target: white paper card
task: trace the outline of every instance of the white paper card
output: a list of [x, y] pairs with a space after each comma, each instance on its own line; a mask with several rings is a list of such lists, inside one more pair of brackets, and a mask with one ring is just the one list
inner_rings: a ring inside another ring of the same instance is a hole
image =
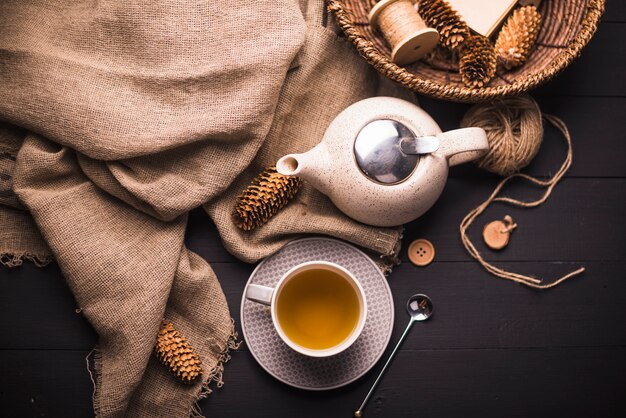
[[516, 4], [518, 0], [446, 0], [461, 16], [471, 29], [478, 33], [488, 37], [492, 35], [495, 30], [507, 16], [509, 12]]

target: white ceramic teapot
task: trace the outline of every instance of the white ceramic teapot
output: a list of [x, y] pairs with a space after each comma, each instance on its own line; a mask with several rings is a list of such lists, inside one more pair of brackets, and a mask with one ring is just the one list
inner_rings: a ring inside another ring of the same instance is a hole
[[300, 176], [321, 192], [327, 195], [340, 210], [357, 221], [376, 226], [391, 226], [404, 224], [418, 218], [432, 206], [443, 190], [448, 175], [448, 167], [470, 161], [488, 152], [487, 138], [484, 129], [473, 127], [442, 132], [434, 120], [423, 110], [410, 102], [390, 97], [375, 97], [360, 101], [348, 107], [335, 118], [327, 129], [320, 144], [305, 153], [285, 155], [277, 163], [277, 171], [282, 174]]

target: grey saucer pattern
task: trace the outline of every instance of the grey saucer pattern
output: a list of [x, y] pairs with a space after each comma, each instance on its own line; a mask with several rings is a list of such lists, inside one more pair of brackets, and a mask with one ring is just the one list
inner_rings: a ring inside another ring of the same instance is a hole
[[280, 339], [273, 326], [269, 307], [245, 299], [245, 290], [241, 305], [241, 323], [244, 339], [252, 354], [261, 366], [270, 374], [279, 380], [294, 387], [311, 390], [324, 390], [343, 386], [359, 378], [375, 365], [382, 355], [389, 342], [393, 328], [394, 314], [393, 300], [387, 281], [373, 261], [361, 251], [350, 245], [337, 240], [325, 238], [307, 238], [294, 241], [260, 263], [252, 274], [246, 286], [251, 283], [274, 286], [285, 272], [297, 264], [309, 261], [329, 261], [340, 265], [352, 273], [359, 281], [365, 291], [368, 307], [368, 315], [363, 332], [354, 344], [342, 353], [326, 358], [310, 358], [296, 352], [290, 348]]

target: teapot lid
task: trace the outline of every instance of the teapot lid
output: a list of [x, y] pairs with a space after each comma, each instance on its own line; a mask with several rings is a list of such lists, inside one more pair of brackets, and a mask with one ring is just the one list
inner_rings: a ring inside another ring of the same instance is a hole
[[[434, 137], [417, 137], [413, 131], [403, 123], [390, 119], [377, 119], [364, 126], [357, 135], [354, 145], [354, 153], [357, 164], [362, 172], [373, 181], [384, 184], [394, 184], [402, 182], [412, 174], [419, 161], [419, 154], [433, 152], [438, 148], [438, 141]], [[421, 138], [427, 141], [418, 142]], [[433, 140], [437, 142], [433, 145]]]

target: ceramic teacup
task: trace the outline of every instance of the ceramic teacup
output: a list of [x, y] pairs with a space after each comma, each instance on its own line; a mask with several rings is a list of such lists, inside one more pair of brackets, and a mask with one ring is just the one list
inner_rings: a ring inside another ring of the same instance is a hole
[[270, 306], [273, 324], [280, 338], [292, 349], [304, 355], [314, 357], [326, 357], [335, 355], [345, 350], [355, 342], [363, 330], [367, 315], [367, 304], [364, 291], [358, 280], [346, 269], [336, 264], [325, 261], [311, 261], [297, 265], [284, 274], [274, 288], [253, 284], [248, 285], [245, 296], [249, 300]]

